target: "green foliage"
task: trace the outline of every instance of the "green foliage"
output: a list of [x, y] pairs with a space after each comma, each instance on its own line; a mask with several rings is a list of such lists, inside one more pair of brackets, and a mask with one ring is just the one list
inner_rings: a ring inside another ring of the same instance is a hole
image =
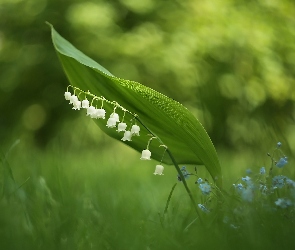
[[[138, 159], [126, 161], [124, 155], [115, 156], [103, 147], [98, 158], [96, 149], [72, 144], [68, 145], [65, 140], [60, 142], [58, 138], [54, 138], [51, 146], [44, 152], [32, 147], [28, 149], [26, 144], [21, 144], [10, 153], [6, 160], [11, 168], [15, 185], [10, 192], [6, 192], [0, 198], [0, 241], [1, 249], [9, 250], [54, 249], [76, 249], [80, 250], [95, 249], [157, 249], [196, 249], [201, 247], [205, 249], [294, 249], [294, 206], [286, 209], [276, 207], [277, 193], [272, 194], [268, 204], [265, 195], [256, 196], [252, 203], [241, 200], [233, 189], [231, 183], [226, 183], [226, 189], [230, 190], [223, 203], [217, 205], [222, 209], [221, 220], [216, 220], [214, 199], [206, 201], [211, 213], [201, 213], [204, 225], [200, 224], [188, 198], [184, 195], [182, 185], [175, 185], [175, 171], [166, 171], [165, 176], [158, 178], [151, 174], [153, 169], [145, 166], [138, 166]], [[0, 190], [4, 188], [5, 179], [10, 178], [10, 173], [3, 171], [3, 160], [0, 165]], [[200, 197], [200, 190], [192, 181], [188, 180], [194, 196]], [[284, 193], [279, 194], [283, 197], [291, 190], [285, 185]], [[128, 149], [124, 152], [132, 155], [133, 151], [122, 145], [121, 149]], [[236, 180], [237, 176], [227, 176], [229, 181]], [[173, 186], [174, 190], [172, 196], [168, 198]], [[82, 141], [84, 135], [80, 134], [78, 138]], [[170, 201], [166, 211], [167, 197]]]
[[[59, 93], [62, 89], [66, 80], [56, 61], [52, 45], [48, 38], [48, 28], [43, 24], [45, 20], [51, 22], [61, 34], [92, 58], [96, 59], [116, 76], [137, 81], [175, 99], [189, 108], [205, 127], [216, 147], [246, 150], [244, 146], [258, 147], [263, 148], [262, 141], [267, 145], [283, 137], [277, 135], [278, 131], [284, 131], [290, 142], [291, 151], [295, 151], [293, 119], [294, 121], [294, 80], [295, 52], [294, 13], [295, 5], [293, 0], [225, 1], [213, 0], [209, 1], [181, 0], [166, 1], [147, 0], [143, 1], [127, 0], [74, 1], [42, 0], [21, 1], [17, 0], [2, 0], [0, 4], [1, 27], [0, 38], [0, 110], [3, 115], [0, 119], [0, 137], [3, 142], [13, 132], [24, 133], [40, 145], [45, 146], [50, 140], [51, 136], [57, 133], [62, 123], [76, 115], [68, 109]], [[13, 112], [6, 108], [13, 106]]]
[[[205, 130], [196, 118], [184, 107], [179, 103], [151, 89], [136, 82], [121, 79], [114, 76], [100, 65], [85, 55], [58, 34], [51, 25], [53, 43], [59, 57], [65, 72], [71, 84], [85, 91], [89, 91], [96, 96], [102, 96], [108, 100], [117, 102], [126, 109], [132, 113], [138, 115], [146, 127], [164, 143], [171, 151], [178, 164], [201, 164], [205, 165], [212, 177], [220, 186], [222, 181], [221, 170], [216, 152], [212, 143], [208, 135]], [[146, 148], [148, 137], [142, 136], [135, 139], [131, 142], [127, 142], [128, 145], [140, 152]], [[115, 130], [106, 128], [106, 122], [100, 119], [95, 121], [103, 131], [112, 137], [118, 140], [122, 138]], [[163, 149], [159, 148], [160, 144], [152, 143], [150, 149], [152, 153], [152, 158], [156, 159], [160, 161], [163, 154]], [[170, 157], [166, 154], [164, 157], [163, 162], [171, 164]], [[113, 106], [104, 105], [107, 111], [112, 112]]]
[[[137, 156], [129, 148], [109, 140], [87, 119], [70, 110], [60, 93], [64, 91], [65, 77], [58, 64], [44, 21], [50, 21], [61, 33], [92, 58], [96, 59], [118, 77], [138, 81], [181, 102], [199, 118], [217, 147], [221, 161], [227, 167], [222, 171], [225, 179], [224, 189], [238, 183], [237, 176], [242, 176], [239, 169], [260, 165], [271, 142], [281, 139], [279, 133], [284, 133], [283, 141], [289, 141], [289, 152], [295, 152], [294, 106], [295, 66], [294, 0], [225, 1], [215, 0], [206, 1], [186, 0], [105, 0], [93, 1], [77, 0], [73, 1], [45, 0], [2, 0], [0, 4], [0, 135], [1, 147], [20, 137], [23, 144], [8, 156], [1, 154], [0, 175], [0, 248], [5, 250], [32, 249], [221, 249], [294, 249], [294, 206], [283, 209], [274, 205], [278, 197], [285, 197], [292, 190], [288, 185], [271, 195], [270, 210], [265, 210], [265, 196], [255, 196], [252, 203], [243, 202], [237, 195], [226, 196], [224, 205], [218, 204], [224, 214], [230, 216], [229, 223], [211, 223], [215, 213], [204, 214], [204, 226], [200, 226], [188, 199], [183, 193], [182, 185], [177, 185], [170, 200], [166, 216], [160, 220], [158, 213], [162, 214], [170, 191], [175, 182], [175, 171], [171, 168], [165, 169], [165, 178], [151, 178], [153, 170], [146, 166], [138, 166]], [[294, 179], [294, 169], [274, 169], [280, 174]], [[201, 192], [194, 193], [196, 186], [188, 182], [195, 197], [200, 197]], [[294, 153], [289, 153], [290, 165], [294, 165]], [[201, 199], [201, 203], [212, 209], [208, 200]], [[47, 151], [34, 148], [35, 142]], [[241, 149], [238, 154], [227, 149]], [[45, 145], [55, 145], [56, 149], [52, 150]]]

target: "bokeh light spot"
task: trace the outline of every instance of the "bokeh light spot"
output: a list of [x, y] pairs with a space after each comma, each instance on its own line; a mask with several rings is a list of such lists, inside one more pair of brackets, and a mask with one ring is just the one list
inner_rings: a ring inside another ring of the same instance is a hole
[[226, 74], [222, 76], [219, 82], [219, 87], [222, 95], [228, 98], [233, 99], [237, 99], [240, 97], [241, 93], [241, 87], [237, 78], [232, 74]]
[[66, 17], [70, 23], [74, 24], [76, 26], [80, 26], [88, 28], [86, 29], [101, 28], [106, 28], [112, 25], [114, 21], [114, 19], [113, 21], [115, 15], [114, 10], [111, 5], [110, 5], [106, 3], [100, 3], [85, 2], [81, 3], [73, 4], [69, 7]]
[[36, 130], [40, 129], [44, 124], [46, 120], [46, 112], [44, 108], [39, 104], [34, 104], [25, 109], [25, 110], [23, 113], [23, 125], [29, 130], [35, 131]]
[[152, 10], [155, 4], [153, 0], [121, 0], [122, 4], [123, 4], [129, 9], [132, 11], [139, 13], [146, 13]]

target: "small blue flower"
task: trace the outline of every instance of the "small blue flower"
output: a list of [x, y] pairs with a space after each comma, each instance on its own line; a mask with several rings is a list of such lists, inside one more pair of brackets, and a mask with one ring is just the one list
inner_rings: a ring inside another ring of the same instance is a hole
[[198, 206], [203, 212], [208, 213], [210, 212], [204, 205], [200, 204], [198, 204]]
[[245, 187], [242, 183], [236, 184], [238, 185], [233, 184], [235, 188], [236, 188], [238, 193], [240, 194], [242, 199], [249, 202], [252, 202], [254, 195], [254, 191], [255, 187], [253, 183], [252, 182], [250, 177], [247, 176], [242, 178], [242, 180], [246, 182]]
[[266, 172], [265, 167], [261, 167], [260, 172], [261, 175], [264, 175]]
[[235, 185], [237, 184], [233, 184], [233, 185], [236, 189], [240, 190], [244, 189], [244, 187], [242, 183], [238, 183], [240, 184]]
[[276, 202], [275, 200], [275, 204], [280, 207], [283, 208], [287, 208], [287, 207], [292, 205], [292, 204], [291, 200], [283, 198], [279, 198]]
[[262, 194], [267, 194], [268, 190], [267, 186], [265, 185], [260, 184], [260, 189]]
[[194, 183], [199, 184], [203, 183], [203, 179], [202, 178], [198, 178], [198, 180]]
[[251, 180], [251, 177], [247, 176], [246, 177], [242, 177], [242, 181], [243, 181], [247, 182]]
[[287, 157], [284, 157], [280, 158], [280, 159], [276, 164], [277, 167], [280, 168], [284, 167], [288, 162], [287, 159]]
[[[186, 166], [184, 166], [180, 169], [185, 179], [188, 179], [190, 177], [190, 173], [188, 171], [187, 173]], [[180, 175], [177, 175], [177, 180], [180, 181], [181, 181], [181, 179]]]
[[294, 181], [290, 179], [286, 179], [286, 183], [289, 187], [294, 188], [295, 188], [295, 182]]
[[209, 195], [211, 191], [211, 188], [210, 183], [209, 185], [206, 181], [205, 183], [201, 183], [199, 186], [200, 190], [201, 188], [202, 194], [207, 195]]
[[252, 174], [252, 170], [251, 169], [247, 169], [246, 172], [248, 175]]
[[277, 148], [280, 148], [282, 145], [282, 143], [280, 142], [277, 143]]
[[284, 182], [286, 178], [285, 176], [280, 175], [278, 176], [273, 177], [272, 182], [273, 187], [276, 188], [282, 188], [285, 184], [285, 182]]
[[243, 191], [242, 189], [241, 195], [242, 199], [246, 201], [251, 202], [253, 201], [253, 195], [254, 197], [253, 190], [251, 187], [249, 187], [245, 188]]

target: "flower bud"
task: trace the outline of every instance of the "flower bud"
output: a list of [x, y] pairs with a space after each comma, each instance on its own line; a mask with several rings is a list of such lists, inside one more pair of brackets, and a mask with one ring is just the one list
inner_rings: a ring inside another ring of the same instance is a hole
[[106, 111], [103, 109], [96, 109], [95, 116], [95, 118], [99, 119], [100, 118], [105, 119], [105, 115]]
[[126, 123], [122, 123], [122, 122], [118, 124], [118, 130], [116, 131], [121, 132], [122, 131], [126, 131], [127, 125]]
[[95, 114], [96, 110], [94, 106], [91, 106], [87, 108], [87, 114], [85, 115], [92, 117], [90, 118], [94, 118], [92, 116]]
[[165, 168], [161, 165], [156, 165], [156, 166], [155, 170], [154, 175], [165, 175], [163, 173], [164, 169]]
[[76, 110], [80, 110], [81, 106], [81, 101], [75, 101], [73, 104], [73, 109]]
[[79, 101], [77, 96], [76, 95], [72, 95], [70, 98], [70, 104], [74, 104], [75, 102]]
[[115, 122], [119, 122], [119, 115], [116, 113], [112, 113], [110, 116], [110, 118], [114, 118], [115, 120]]
[[139, 135], [140, 127], [137, 125], [133, 125], [131, 129], [131, 133], [134, 135], [140, 136]]
[[125, 131], [123, 138], [120, 140], [125, 141], [131, 141], [131, 139], [132, 135], [130, 131]]
[[105, 125], [109, 128], [112, 128], [116, 126], [116, 120], [117, 119], [110, 117], [107, 122], [107, 125]]
[[88, 108], [89, 106], [89, 101], [86, 99], [82, 101], [82, 108]]
[[142, 151], [142, 155], [140, 159], [143, 160], [152, 160], [150, 158], [151, 156], [151, 152], [147, 149]]
[[64, 95], [66, 100], [70, 100], [71, 97], [71, 93], [69, 92], [65, 92], [65, 94]]

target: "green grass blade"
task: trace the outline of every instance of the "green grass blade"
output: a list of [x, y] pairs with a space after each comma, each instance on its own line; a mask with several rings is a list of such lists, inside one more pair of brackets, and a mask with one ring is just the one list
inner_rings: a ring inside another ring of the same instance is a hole
[[[206, 131], [200, 123], [184, 106], [172, 99], [160, 93], [137, 82], [121, 79], [113, 75], [99, 64], [84, 54], [57, 33], [51, 24], [52, 40], [57, 53], [64, 70], [71, 84], [72, 85], [79, 88], [84, 91], [88, 90], [93, 94], [97, 96], [102, 96], [111, 101], [115, 101], [132, 113], [136, 113], [153, 134], [157, 135], [170, 150], [178, 164], [199, 164], [205, 166], [219, 187], [222, 181], [221, 173], [221, 169], [216, 151]], [[146, 148], [149, 137], [145, 136], [143, 130], [140, 137], [136, 137], [130, 142], [123, 142], [139, 152]], [[98, 126], [108, 135], [120, 141], [123, 135], [118, 133], [113, 129], [107, 129], [105, 120], [101, 120], [94, 119]], [[153, 141], [150, 146], [150, 150], [154, 159], [160, 161], [163, 154], [163, 148], [159, 147], [159, 143]], [[163, 157], [163, 162], [167, 164], [172, 164], [171, 160], [167, 154]], [[109, 115], [112, 111], [113, 107], [104, 106]], [[126, 120], [132, 118], [126, 114]]]

